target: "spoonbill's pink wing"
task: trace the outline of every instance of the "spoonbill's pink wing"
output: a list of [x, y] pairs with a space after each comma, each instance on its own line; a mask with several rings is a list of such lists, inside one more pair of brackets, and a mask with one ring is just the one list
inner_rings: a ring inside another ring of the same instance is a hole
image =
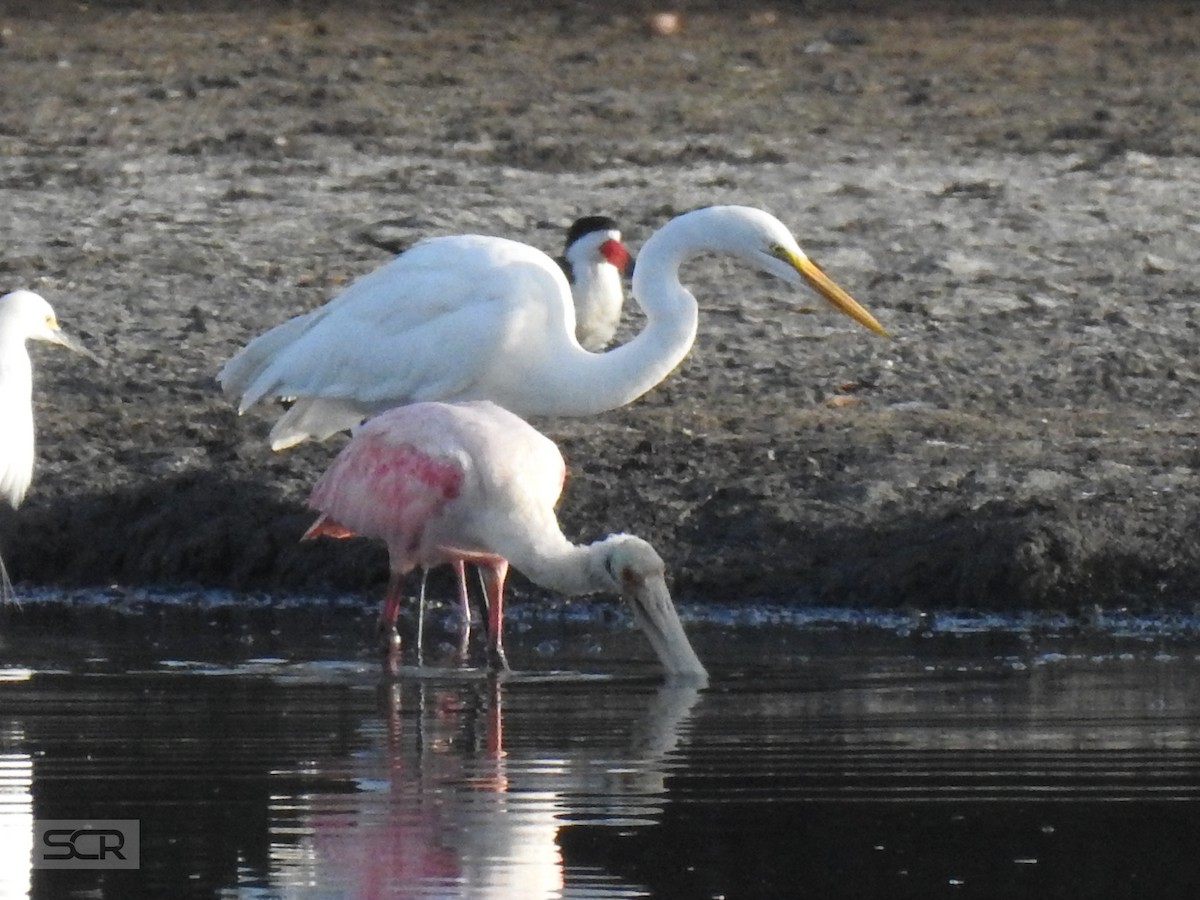
[[388, 545], [394, 570], [406, 571], [421, 562], [417, 557], [423, 532], [431, 521], [441, 515], [445, 507], [459, 496], [464, 473], [457, 459], [426, 454], [411, 444], [394, 442], [385, 434], [362, 433], [348, 445], [314, 487], [308, 504], [343, 528], [364, 536], [383, 539]]

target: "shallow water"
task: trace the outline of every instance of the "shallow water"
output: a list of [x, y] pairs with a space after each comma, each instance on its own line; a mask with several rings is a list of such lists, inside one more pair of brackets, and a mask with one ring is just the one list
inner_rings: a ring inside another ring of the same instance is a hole
[[[448, 643], [431, 654], [431, 665], [383, 680], [370, 656], [328, 631], [324, 647], [266, 657], [246, 637], [191, 645], [205, 652], [185, 656], [169, 628], [135, 635], [51, 633], [35, 614], [6, 637], [0, 687], [0, 896], [293, 898], [388, 897], [1099, 897], [1193, 896], [1200, 881], [1200, 646], [1191, 623], [1111, 620], [1086, 628], [1045, 620], [875, 618], [832, 612], [802, 619], [761, 611], [748, 622], [715, 611], [687, 617], [713, 678], [707, 687], [662, 684], [623, 623], [593, 620], [571, 628], [517, 624], [509, 654], [519, 673], [501, 680], [454, 664]], [[141, 820], [141, 869], [134, 871], [31, 871], [32, 821], [89, 818]]]

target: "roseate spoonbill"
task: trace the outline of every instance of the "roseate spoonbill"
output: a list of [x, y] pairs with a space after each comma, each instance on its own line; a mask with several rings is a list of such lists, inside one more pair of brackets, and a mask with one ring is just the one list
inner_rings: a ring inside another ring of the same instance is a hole
[[502, 640], [503, 587], [510, 564], [540, 586], [572, 595], [609, 590], [627, 601], [668, 675], [702, 678], [706, 675], [683, 630], [666, 585], [663, 560], [647, 542], [629, 534], [617, 534], [588, 545], [574, 545], [563, 535], [554, 510], [565, 480], [565, 462], [556, 445], [516, 415], [488, 401], [455, 403], [425, 402], [393, 409], [363, 423], [315, 486], [308, 503], [322, 514], [303, 537], [364, 535], [384, 539], [389, 551], [390, 577], [379, 625], [395, 649], [395, 625], [405, 575], [415, 568], [462, 561], [479, 566], [487, 595], [490, 662], [507, 669]]
[[[631, 257], [623, 243], [619, 226], [611, 217], [594, 215], [577, 219], [567, 230], [563, 254], [555, 260], [568, 278], [575, 312], [575, 335], [584, 348], [593, 351], [603, 350], [610, 343], [619, 325], [624, 299], [623, 277], [630, 268]], [[470, 635], [471, 612], [464, 563], [456, 560], [458, 594], [462, 612], [462, 640], [465, 647]], [[418, 620], [418, 653], [423, 629], [424, 591], [424, 577], [421, 586], [421, 614]]]
[[[61, 329], [51, 306], [43, 297], [29, 290], [18, 290], [0, 296], [0, 497], [15, 509], [20, 505], [31, 482], [35, 453], [34, 426], [32, 402], [32, 363], [26, 347], [27, 340], [39, 340], [58, 344], [94, 359], [94, 355]], [[7, 596], [11, 590], [3, 563], [0, 558], [0, 596]]]
[[806, 257], [787, 228], [770, 214], [748, 207], [715, 205], [672, 218], [645, 243], [633, 274], [633, 295], [646, 314], [647, 326], [630, 342], [603, 353], [588, 353], [575, 338], [574, 310], [566, 277], [548, 256], [530, 246], [505, 239], [467, 235], [431, 239], [418, 244], [387, 265], [361, 278], [326, 306], [278, 325], [253, 341], [225, 365], [218, 378], [227, 394], [240, 395], [240, 413], [267, 395], [296, 399], [271, 430], [271, 447], [281, 449], [311, 438], [321, 439], [386, 409], [424, 400], [490, 400], [520, 415], [591, 415], [625, 405], [654, 387], [678, 365], [694, 343], [698, 321], [697, 300], [679, 283], [679, 265], [703, 251], [729, 252], [762, 270], [793, 283], [805, 281], [837, 308], [876, 333], [887, 334], [877, 320]]

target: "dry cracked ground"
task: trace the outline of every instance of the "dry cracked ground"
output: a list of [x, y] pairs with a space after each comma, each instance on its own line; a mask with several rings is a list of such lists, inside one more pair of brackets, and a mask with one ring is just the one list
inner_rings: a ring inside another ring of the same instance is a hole
[[[0, 282], [40, 290], [105, 364], [34, 346], [39, 446], [34, 488], [19, 512], [1, 511], [0, 544], [15, 580], [30, 585], [202, 586], [289, 595], [363, 591], [366, 605], [386, 578], [383, 548], [363, 542], [296, 543], [310, 519], [303, 500], [341, 441], [273, 455], [264, 443], [273, 409], [238, 417], [212, 381], [222, 362], [259, 331], [319, 304], [390, 256], [372, 241], [471, 231], [517, 237], [554, 252], [575, 216], [599, 211], [619, 219], [633, 248], [673, 214], [707, 203], [763, 206], [793, 227], [804, 247], [885, 323], [895, 339], [878, 339], [804, 295], [723, 258], [698, 258], [683, 274], [703, 307], [699, 342], [679, 371], [638, 403], [595, 419], [536, 422], [563, 446], [571, 470], [561, 509], [565, 530], [579, 540], [627, 529], [650, 539], [670, 562], [676, 595], [686, 599], [884, 607], [1069, 610], [1122, 607], [1191, 611], [1200, 564], [1197, 263], [1200, 236], [1200, 17], [1188, 3], [1045, 3], [923, 2], [682, 4], [682, 30], [664, 37], [646, 27], [654, 3], [56, 3], [10, 0], [0, 12], [0, 196], [5, 225]], [[623, 335], [640, 327], [631, 303]]]

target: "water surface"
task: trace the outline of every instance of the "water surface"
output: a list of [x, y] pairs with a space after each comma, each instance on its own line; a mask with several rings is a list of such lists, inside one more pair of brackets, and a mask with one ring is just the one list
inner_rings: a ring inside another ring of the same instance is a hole
[[[190, 642], [206, 652], [185, 656], [171, 636], [86, 636], [47, 632], [7, 637], [0, 685], [0, 897], [162, 898], [587, 897], [1192, 897], [1200, 883], [1200, 644], [1189, 630], [1130, 622], [1090, 629], [991, 621], [794, 621], [769, 614], [756, 623], [691, 616], [688, 625], [714, 677], [706, 688], [662, 683], [634, 634], [592, 621], [581, 630], [518, 628], [510, 652], [520, 672], [500, 681], [435, 653], [432, 665], [385, 680], [370, 656], [345, 645], [262, 657], [256, 641]], [[29, 870], [33, 818], [139, 818], [142, 868], [125, 872]]]

